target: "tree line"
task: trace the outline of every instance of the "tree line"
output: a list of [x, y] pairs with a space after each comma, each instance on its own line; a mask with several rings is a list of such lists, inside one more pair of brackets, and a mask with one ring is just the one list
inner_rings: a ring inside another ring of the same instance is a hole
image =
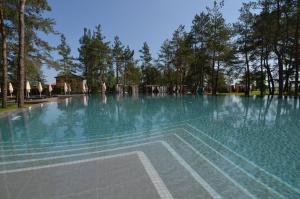
[[2, 106], [4, 109], [7, 105], [8, 81], [13, 82], [17, 87], [17, 101], [20, 108], [24, 107], [24, 100], [25, 80], [36, 81], [42, 81], [43, 77], [41, 67], [45, 64], [51, 67], [56, 67], [58, 66], [49, 53], [56, 48], [51, 46], [48, 42], [42, 39], [39, 33], [50, 34], [57, 34], [54, 29], [55, 21], [52, 19], [44, 17], [43, 13], [47, 11], [51, 11], [51, 8], [46, 0], [0, 0], [0, 30], [1, 48], [0, 46], [1, 80]]
[[[198, 90], [205, 91], [215, 95], [219, 92], [228, 91], [228, 86], [234, 84], [242, 85], [246, 96], [250, 95], [251, 89], [258, 89], [261, 95], [269, 94], [282, 96], [286, 94], [298, 96], [299, 90], [299, 40], [299, 34], [300, 0], [257, 0], [242, 4], [238, 21], [232, 24], [227, 23], [222, 13], [224, 1], [214, 1], [212, 6], [196, 15], [189, 30], [182, 24], [175, 30], [171, 38], [165, 40], [162, 44], [156, 60], [152, 57], [149, 46], [146, 41], [139, 52], [139, 59], [135, 55], [135, 51], [128, 46], [123, 44], [117, 35], [113, 42], [107, 41], [99, 25], [92, 29], [85, 28], [82, 36], [79, 40], [79, 57], [71, 57], [71, 49], [67, 43], [65, 36], [54, 30], [55, 20], [43, 16], [45, 12], [50, 12], [51, 8], [46, 0], [0, 0], [1, 75], [2, 95], [2, 106], [6, 107], [7, 97], [7, 80], [18, 84], [17, 95], [19, 107], [24, 107], [24, 88], [25, 80], [29, 80], [34, 82], [43, 81], [44, 77], [41, 68], [44, 65], [55, 68], [67, 77], [73, 73], [81, 73], [86, 77], [88, 86], [91, 92], [97, 92], [101, 89], [101, 85], [105, 82], [110, 90], [114, 90], [116, 84], [157, 85], [167, 85], [171, 92], [175, 87], [180, 92], [184, 92], [183, 84], [193, 88], [194, 94]], [[61, 36], [61, 42], [56, 48], [40, 37], [41, 33], [46, 34], [56, 34]], [[55, 61], [51, 56], [51, 51], [58, 51], [60, 59]]]
[[183, 84], [193, 88], [194, 93], [198, 90], [205, 90], [215, 95], [219, 92], [228, 92], [229, 85], [236, 84], [242, 85], [246, 96], [250, 95], [251, 90], [256, 89], [263, 95], [267, 94], [272, 95], [277, 94], [281, 96], [285, 94], [299, 95], [299, 26], [300, 4], [299, 0], [260, 0], [243, 3], [238, 21], [232, 24], [227, 23], [222, 13], [224, 1], [214, 1], [213, 6], [198, 14], [193, 19], [191, 28], [188, 32], [182, 24], [175, 30], [171, 38], [164, 41], [158, 54], [158, 58], [154, 59], [151, 54], [149, 46], [145, 41], [140, 52], [139, 59], [134, 59], [134, 51], [127, 46], [125, 47], [117, 35], [112, 43], [108, 42], [102, 34], [100, 25], [94, 31], [85, 29], [84, 34], [80, 40], [79, 58], [80, 64], [93, 90], [99, 90], [102, 82], [107, 82], [112, 90], [115, 84], [127, 84], [132, 83], [140, 85], [167, 85], [171, 91], [175, 86], [180, 92], [184, 92]]
[[300, 0], [260, 0], [243, 3], [238, 21], [232, 24], [227, 24], [221, 12], [224, 5], [224, 1], [215, 1], [212, 7], [207, 9], [194, 17], [190, 31], [186, 31], [184, 26], [180, 26], [174, 33], [172, 38], [164, 42], [161, 48], [157, 62], [157, 66], [162, 69], [165, 83], [173, 85], [178, 84], [182, 85], [185, 84], [206, 89], [214, 95], [224, 90], [228, 90], [228, 85], [235, 83], [240, 84], [244, 86], [245, 95], [249, 96], [251, 88], [257, 88], [261, 95], [268, 94], [272, 95], [277, 94], [281, 96], [285, 94], [292, 94], [297, 96], [299, 92], [299, 33]]

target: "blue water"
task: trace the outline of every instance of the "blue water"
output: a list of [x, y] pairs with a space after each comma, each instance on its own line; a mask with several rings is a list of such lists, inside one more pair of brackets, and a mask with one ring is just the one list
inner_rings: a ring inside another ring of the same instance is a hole
[[[43, 146], [43, 144], [64, 145], [68, 142], [81, 141], [90, 141], [96, 138], [109, 137], [134, 134], [140, 132], [150, 135], [153, 130], [180, 124], [189, 124], [195, 131], [195, 135], [203, 136], [202, 140], [220, 152], [225, 149], [231, 150], [228, 158], [260, 181], [268, 185], [276, 190], [276, 186], [272, 187], [272, 182], [268, 180], [270, 176], [275, 177], [278, 182], [283, 183], [291, 193], [282, 193], [285, 198], [297, 198], [300, 194], [300, 113], [299, 100], [292, 98], [281, 99], [268, 97], [263, 98], [257, 97], [220, 96], [216, 97], [208, 96], [197, 97], [193, 96], [151, 96], [129, 97], [107, 96], [81, 96], [63, 100], [58, 103], [52, 103], [16, 114], [11, 114], [5, 117], [0, 118], [0, 152], [5, 155], [12, 153], [15, 148], [24, 147], [29, 153], [31, 148]], [[185, 138], [197, 148], [202, 145], [189, 137]], [[262, 177], [253, 170], [251, 164], [263, 171]], [[230, 154], [237, 154], [231, 158]], [[239, 159], [246, 160], [247, 164]], [[2, 162], [7, 161], [2, 158]], [[277, 192], [281, 193], [280, 188]], [[216, 148], [221, 146], [224, 148]]]

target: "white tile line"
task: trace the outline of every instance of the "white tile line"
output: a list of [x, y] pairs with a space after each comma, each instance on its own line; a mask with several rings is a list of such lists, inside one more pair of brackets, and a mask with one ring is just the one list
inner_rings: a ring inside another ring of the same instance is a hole
[[[100, 153], [103, 151], [96, 151], [98, 152], [94, 152], [95, 153]], [[93, 154], [93, 152], [91, 153], [91, 152], [87, 153], [84, 154], [88, 154]], [[188, 124], [187, 124], [185, 124], [190, 126], [192, 127], [190, 128], [195, 128], [190, 125]], [[250, 174], [248, 172], [244, 171], [246, 174]], [[70, 155], [66, 156], [64, 157], [70, 157]], [[185, 129], [183, 130], [187, 131], [187, 133], [189, 132]], [[205, 135], [209, 137], [209, 136], [204, 133]], [[212, 140], [216, 142], [218, 141]], [[263, 185], [265, 184], [263, 183], [262, 183]], [[230, 148], [229, 150], [231, 151]], [[199, 129], [198, 131], [200, 131]], [[212, 139], [211, 137], [210, 139]], [[143, 143], [142, 145], [144, 145]], [[233, 153], [235, 153], [234, 151]], [[0, 173], [1, 175], [1, 171]], [[196, 130], [197, 129], [195, 129], [195, 130]], [[193, 136], [193, 135], [192, 134], [192, 136]], [[199, 139], [199, 138], [198, 137], [198, 139]], [[220, 143], [219, 142], [219, 144], [220, 144]], [[221, 145], [222, 145], [222, 144], [221, 143]], [[224, 145], [224, 147], [225, 147], [225, 146]], [[76, 155], [75, 154], [75, 156], [76, 156]], [[223, 156], [222, 155], [222, 157], [223, 157]], [[235, 165], [235, 164], [234, 163], [234, 165]], [[282, 197], [282, 196], [281, 195], [281, 197]]]
[[[132, 134], [139, 133], [143, 133], [155, 131], [160, 131], [158, 130], [172, 128], [175, 126], [181, 126], [191, 121], [197, 120], [204, 117], [196, 117], [196, 118], [185, 120], [180, 121], [176, 122], [172, 122], [166, 123], [162, 125], [157, 128], [148, 130], [131, 131], [119, 132], [114, 133], [116, 134], [121, 133], [125, 134], [124, 133], [128, 134], [128, 133]], [[57, 144], [64, 143], [69, 143], [69, 141], [74, 141], [75, 142], [83, 140], [95, 139], [105, 139], [116, 138], [124, 136], [126, 136], [127, 135], [113, 136], [101, 136], [93, 134], [95, 136], [87, 137], [82, 136], [74, 140], [74, 138], [65, 138], [64, 137], [64, 141], [49, 142], [42, 142], [39, 144], [54, 144], [59, 143]], [[32, 142], [39, 141], [41, 140], [39, 139], [34, 139], [29, 142], [26, 144], [23, 143], [28, 141], [25, 139], [23, 140], [14, 142], [4, 141], [0, 142], [0, 148], [4, 148], [12, 146], [30, 146], [35, 144]], [[9, 144], [9, 146], [8, 146], [5, 144]], [[65, 141], [65, 140], [69, 140], [67, 141]]]
[[[25, 156], [39, 155], [48, 154], [59, 153], [77, 151], [91, 149], [95, 149], [108, 146], [112, 146], [120, 144], [126, 144], [126, 142], [121, 142], [123, 143], [114, 143], [96, 146], [90, 146], [78, 148], [71, 149], [55, 150], [41, 152], [23, 153], [14, 154], [8, 155], [0, 155], [0, 158], [15, 157], [20, 156], [24, 157]], [[175, 130], [179, 130], [179, 129], [183, 130], [183, 128], [173, 128], [175, 129], [164, 130], [166, 131], [156, 133], [152, 133], [151, 136], [148, 137], [144, 135], [145, 134], [129, 137], [123, 138], [122, 141], [124, 141], [130, 139], [130, 141], [136, 141], [132, 139], [135, 139], [139, 137], [145, 137], [141, 139], [151, 139], [153, 136], [160, 135], [162, 136], [170, 134], [171, 131]], [[91, 145], [97, 145], [103, 143], [101, 142], [93, 142], [95, 143], [85, 144], [82, 146]], [[74, 145], [71, 145], [71, 147], [74, 147]], [[0, 164], [1, 166], [1, 162]]]
[[[294, 187], [293, 187], [287, 183], [281, 180], [281, 179], [274, 175], [262, 168], [257, 165], [251, 161], [235, 152], [231, 149], [221, 143], [208, 135], [202, 131], [191, 125], [187, 123], [186, 124], [186, 125], [199, 132], [206, 137], [207, 137], [214, 142], [218, 144], [238, 157], [242, 159], [246, 162], [259, 170], [269, 176], [273, 178], [281, 183], [299, 194], [300, 194], [300, 190]], [[186, 131], [187, 131], [184, 127], [183, 129]], [[199, 137], [198, 139], [200, 139]]]
[[[156, 131], [163, 129], [172, 128], [175, 126], [181, 126], [188, 122], [196, 120], [201, 118], [203, 117], [198, 117], [192, 119], [179, 121], [177, 122], [172, 122], [166, 123], [158, 127], [158, 128], [147, 130], [134, 131], [116, 132], [115, 134], [121, 133], [125, 134], [124, 133], [128, 134], [149, 132]], [[27, 140], [18, 141], [16, 142], [12, 142], [6, 141], [0, 142], [0, 147], [10, 147], [5, 145], [7, 144], [15, 146], [24, 146], [33, 145], [32, 142], [36, 141], [40, 141], [40, 139], [33, 139], [32, 141], [27, 143], [28, 144], [24, 144]], [[98, 135], [96, 136], [86, 137], [82, 136], [76, 139], [75, 141], [77, 141], [89, 139], [95, 139], [93, 138], [101, 139], [105, 139], [116, 138], [120, 136], [113, 136], [109, 137], [105, 136], [98, 136]], [[65, 141], [65, 140], [72, 141], [75, 139], [73, 138], [66, 138], [65, 137], [64, 141], [57, 141], [54, 143], [69, 143]], [[41, 142], [41, 144], [52, 144], [55, 142]], [[125, 135], [120, 135], [123, 136]]]
[[205, 190], [215, 199], [222, 199], [222, 197], [206, 182], [191, 166], [179, 155], [178, 154], [169, 144], [164, 141], [161, 141], [161, 142], [167, 149], [178, 162], [187, 170], [190, 174]]
[[[25, 160], [10, 161], [4, 162], [0, 162], [0, 165], [18, 164], [22, 163], [33, 162], [46, 160], [50, 160], [66, 158], [74, 157], [79, 156], [95, 154], [102, 153], [104, 152], [117, 150], [124, 149], [128, 148], [128, 146], [123, 146], [125, 147], [121, 147], [113, 149], [102, 150], [98, 151], [88, 152], [74, 154], [64, 155], [48, 157], [41, 158], [37, 158]], [[132, 145], [132, 147], [135, 147], [150, 144], [155, 142], [147, 142], [149, 143], [144, 143]], [[138, 141], [128, 141], [127, 144], [136, 142]], [[155, 136], [151, 138], [159, 138], [164, 136]], [[146, 142], [146, 139], [142, 139], [145, 140]], [[1, 175], [1, 170], [0, 173]]]
[[[80, 139], [65, 139], [69, 141], [46, 142], [42, 142], [37, 144], [46, 145], [53, 145], [52, 147], [58, 144], [62, 144], [66, 143], [67, 144], [71, 142], [74, 143], [79, 143], [88, 141], [92, 139], [94, 142], [95, 138], [97, 140], [108, 140], [121, 138], [128, 137], [132, 135], [137, 135], [141, 134], [144, 135], [147, 133], [157, 132], [158, 131], [170, 129], [174, 129], [174, 127], [179, 127], [183, 125], [184, 123], [180, 124], [182, 125], [166, 126], [165, 126], [161, 128], [149, 130], [141, 131], [125, 132], [130, 134], [116, 136], [112, 136], [102, 137], [104, 136], [87, 137]], [[15, 147], [14, 149], [15, 151], [15, 148], [19, 148], [21, 150], [28, 150], [27, 146], [28, 147], [37, 145], [36, 144], [28, 143], [26, 144], [13, 144], [10, 146], [0, 146], [0, 149], [1, 147], [3, 151], [11, 149], [11, 147]], [[36, 148], [34, 147], [30, 147], [34, 149]], [[39, 147], [42, 148], [44, 147]]]
[[[29, 140], [28, 142], [28, 139], [23, 138], [23, 140], [13, 142], [6, 141], [0, 142], [0, 147], [20, 146], [25, 146], [36, 145], [36, 142], [42, 144], [44, 144], [69, 143], [70, 141], [79, 142], [82, 140], [85, 141], [85, 140], [94, 139], [109, 139], [114, 137], [118, 137], [127, 136], [123, 134], [131, 134], [155, 131], [159, 130], [159, 128], [155, 128], [157, 129], [142, 130], [134, 131], [114, 132], [117, 135], [111, 136], [104, 136], [98, 135], [94, 133], [86, 136], [82, 136], [70, 138], [66, 138], [62, 140], [46, 141], [41, 141], [41, 139], [37, 139], [37, 138]], [[170, 126], [164, 125], [166, 126], [162, 126], [162, 128], [167, 128]], [[123, 135], [118, 135], [118, 134], [122, 134]], [[26, 144], [23, 143], [26, 142]]]
[[182, 142], [186, 145], [192, 150], [199, 156], [207, 162], [215, 169], [224, 176], [230, 181], [237, 187], [241, 190], [251, 198], [256, 199], [256, 197], [238, 183], [227, 174], [224, 172], [212, 162], [206, 158], [203, 154], [196, 150], [192, 145], [188, 143], [179, 136], [175, 134], [175, 138], [176, 137]]
[[27, 171], [37, 170], [49, 168], [64, 166], [79, 164], [84, 163], [100, 160], [109, 159], [118, 157], [122, 157], [124, 156], [137, 154], [137, 151], [133, 151], [133, 152], [124, 153], [112, 155], [99, 157], [95, 158], [92, 158], [80, 160], [67, 162], [54, 164], [39, 166], [18, 169], [5, 171], [0, 171], [0, 174], [5, 174], [22, 172]]
[[[140, 144], [112, 149], [100, 151], [96, 152], [99, 153], [108, 152], [121, 150], [131, 148], [148, 145], [153, 144], [160, 143], [167, 148], [167, 149], [179, 163], [183, 166], [200, 185], [205, 189], [206, 189], [209, 194], [215, 199], [222, 199], [222, 198], [200, 175], [195, 171], [178, 155], [174, 149], [164, 141], [154, 141], [156, 142], [152, 142]], [[0, 171], [0, 174], [5, 174], [21, 172], [35, 170], [49, 168], [63, 166], [78, 164], [88, 162], [107, 157], [117, 157], [121, 156], [120, 154], [116, 154], [116, 155], [107, 156], [103, 157], [93, 158], [81, 160], [54, 164], [48, 165], [38, 166], [26, 168], [17, 169], [4, 171]], [[133, 154], [136, 152], [130, 152], [126, 154]]]
[[[3, 165], [15, 163], [24, 163], [29, 161], [46, 160], [51, 159], [64, 158], [76, 156], [85, 155], [89, 154], [98, 153], [98, 151], [96, 152], [92, 152], [76, 154], [66, 155], [53, 157], [49, 157], [40, 159], [34, 159], [15, 161], [9, 161], [1, 163], [0, 161], [0, 165]], [[226, 160], [230, 162], [234, 165], [236, 166], [242, 171], [249, 177], [254, 179], [257, 182], [263, 185], [268, 189], [277, 195], [278, 195], [282, 198], [283, 196], [263, 183], [259, 181], [254, 177], [246, 171], [239, 167], [234, 163], [228, 159], [218, 152], [216, 152], [220, 155]], [[193, 135], [188, 131], [185, 129], [183, 129], [184, 131], [200, 141], [199, 138], [198, 138]], [[104, 146], [99, 146], [97, 147], [90, 147], [85, 149], [94, 149], [103, 147]], [[77, 151], [82, 149], [75, 149], [73, 150], [66, 150], [66, 152], [69, 151]], [[120, 143], [115, 143], [117, 144], [106, 145], [109, 146], [117, 145]], [[137, 142], [140, 140], [134, 140], [136, 141], [131, 141], [133, 142]], [[175, 130], [177, 129], [171, 129], [168, 131]], [[210, 146], [205, 143], [203, 144], [205, 144], [211, 148], [212, 149]], [[176, 128], [178, 129], [176, 130], [180, 129], [182, 128]], [[130, 141], [127, 143], [131, 143]], [[146, 137], [145, 141], [147, 139]], [[127, 144], [126, 143], [122, 143], [125, 144]], [[48, 155], [50, 152], [48, 153], [47, 151]], [[215, 151], [214, 148], [213, 150]], [[149, 138], [151, 138], [150, 136]]]
[[173, 197], [172, 195], [159, 175], [144, 152], [138, 151], [137, 153], [141, 162], [142, 162], [143, 166], [151, 180], [157, 191], [160, 196], [161, 199], [173, 199]]
[[69, 162], [65, 163], [61, 163], [50, 165], [35, 167], [30, 168], [26, 169], [20, 169], [13, 171], [16, 172], [20, 172], [50, 168], [70, 165], [79, 164], [96, 161], [101, 160], [116, 158], [133, 155], [137, 155], [154, 186], [158, 194], [160, 195], [161, 199], [173, 199], [173, 198], [170, 192], [161, 178], [155, 169], [152, 165], [150, 161], [144, 153], [140, 151], [134, 151], [132, 152], [124, 153], [113, 155], [104, 156], [100, 157], [87, 159], [83, 160]]
[[[199, 138], [195, 136], [185, 129], [184, 130], [184, 131], [195, 139], [197, 140], [209, 148], [220, 156], [225, 160], [244, 173], [250, 178], [254, 180], [256, 182], [263, 186], [271, 192], [275, 194], [276, 195], [281, 198], [285, 198], [284, 196], [279, 193], [275, 190], [270, 187], [262, 182], [258, 180], [252, 175], [250, 174], [245, 170], [237, 165], [232, 161], [213, 148], [207, 144]], [[175, 136], [183, 142], [183, 139], [179, 136], [176, 134]], [[185, 143], [186, 144], [191, 146], [190, 144], [184, 141]], [[196, 151], [198, 150], [194, 149], [192, 150], [196, 150]], [[222, 172], [222, 170], [219, 171]], [[230, 178], [230, 176], [227, 177]], [[233, 178], [232, 180], [234, 181]], [[211, 164], [213, 164], [212, 162]]]

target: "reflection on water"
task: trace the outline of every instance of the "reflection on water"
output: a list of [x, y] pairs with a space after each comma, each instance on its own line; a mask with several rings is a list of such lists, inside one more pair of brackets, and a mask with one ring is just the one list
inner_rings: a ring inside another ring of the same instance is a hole
[[[194, 126], [218, 141], [270, 172], [275, 174], [300, 189], [300, 115], [299, 100], [292, 98], [279, 99], [270, 97], [261, 98], [257, 97], [250, 98], [234, 96], [215, 97], [209, 96], [196, 97], [192, 96], [137, 96], [131, 97], [98, 95], [100, 96], [86, 96], [67, 98], [61, 102], [50, 104], [0, 119], [0, 142], [12, 143], [17, 142], [24, 142], [35, 140], [36, 143], [48, 141], [59, 141], [68, 138], [76, 139], [84, 137], [88, 138], [97, 135], [108, 136], [158, 128], [170, 124], [185, 121]], [[16, 121], [12, 119], [18, 116], [22, 117]]]
[[[249, 98], [233, 96], [227, 97], [213, 97], [209, 96], [199, 97], [188, 96], [184, 97], [172, 96], [147, 96], [135, 97], [111, 96], [102, 95], [98, 96], [86, 96], [67, 98], [62, 102], [50, 104], [36, 108], [22, 114], [29, 114], [26, 118], [21, 114], [16, 114], [0, 119], [2, 140], [12, 142], [25, 139], [51, 139], [47, 136], [52, 136], [54, 132], [62, 137], [69, 136], [64, 123], [68, 123], [70, 127], [75, 133], [73, 136], [86, 136], [98, 134], [103, 134], [120, 133], [130, 131], [149, 129], [166, 124], [190, 120], [200, 129], [208, 131], [213, 136], [220, 136], [220, 131], [217, 127], [230, 130], [232, 134], [243, 129], [243, 132], [261, 134], [267, 131], [279, 131], [283, 134], [297, 135], [300, 127], [299, 101], [292, 98], [279, 100], [274, 98]], [[30, 135], [24, 134], [24, 123], [29, 127]], [[231, 142], [236, 142], [234, 137], [230, 137]], [[13, 118], [19, 118], [15, 121]]]
[[[233, 96], [227, 97], [213, 97], [209, 96], [199, 97], [188, 96], [184, 97], [172, 96], [147, 96], [135, 97], [111, 96], [101, 95], [99, 96], [86, 96], [67, 98], [62, 102], [58, 103], [49, 104], [42, 107], [35, 108], [30, 111], [23, 113], [29, 115], [25, 117], [21, 114], [16, 114], [0, 119], [2, 140], [12, 142], [24, 139], [49, 139], [48, 136], [52, 136], [54, 132], [60, 136], [70, 136], [64, 123], [68, 123], [70, 127], [75, 133], [73, 136], [86, 136], [98, 134], [103, 134], [120, 133], [130, 131], [149, 129], [166, 124], [190, 120], [200, 129], [208, 131], [213, 136], [220, 136], [220, 131], [217, 127], [223, 128], [222, 131], [228, 129], [233, 133], [243, 129], [243, 132], [261, 134], [267, 131], [279, 131], [283, 134], [297, 135], [300, 126], [299, 101], [292, 98], [279, 100], [274, 98], [249, 98]], [[29, 127], [30, 135], [24, 134], [24, 123]], [[234, 137], [230, 137], [231, 142], [236, 142]], [[18, 121], [13, 119], [18, 117]]]
[[102, 94], [102, 103], [105, 104], [107, 103], [107, 96], [104, 94]]
[[82, 97], [84, 106], [88, 106], [88, 97], [89, 96], [85, 95]]

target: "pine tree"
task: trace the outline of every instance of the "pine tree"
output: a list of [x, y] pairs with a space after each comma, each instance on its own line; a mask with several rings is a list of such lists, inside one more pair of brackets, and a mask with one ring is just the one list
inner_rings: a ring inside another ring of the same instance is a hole
[[87, 76], [89, 61], [90, 44], [92, 40], [92, 36], [91, 31], [86, 28], [84, 28], [84, 33], [82, 37], [80, 38], [79, 42], [81, 46], [78, 49], [79, 53], [79, 57], [78, 59], [82, 64], [80, 68], [82, 71], [84, 76]]
[[212, 94], [215, 96], [218, 90], [218, 86], [219, 74], [222, 64], [230, 60], [228, 60], [223, 59], [230, 57], [225, 53], [229, 53], [231, 51], [227, 48], [229, 47], [230, 49], [229, 40], [230, 42], [231, 32], [230, 27], [226, 24], [220, 9], [224, 6], [224, 1], [219, 1], [221, 2], [214, 1], [214, 4], [213, 8], [207, 10], [210, 18], [210, 29], [211, 33], [209, 38], [208, 39], [208, 49], [210, 53], [212, 66], [211, 67], [211, 80]]
[[235, 24], [235, 30], [238, 35], [238, 37], [236, 41], [236, 45], [238, 46], [238, 52], [245, 58], [244, 62], [246, 66], [245, 69], [245, 85], [246, 83], [245, 95], [248, 96], [250, 95], [250, 61], [249, 59], [253, 44], [253, 33], [252, 28], [254, 20], [253, 14], [250, 12], [251, 4], [246, 4], [244, 3], [242, 8], [240, 10], [240, 15], [239, 20], [240, 21]]
[[141, 53], [140, 58], [141, 63], [142, 61], [141, 69], [142, 67], [142, 70], [146, 69], [148, 67], [152, 66], [151, 60], [152, 62], [152, 57], [150, 51], [149, 44], [148, 46], [147, 42], [144, 42], [142, 49], [139, 52]]
[[[3, 75], [1, 79], [4, 87], [4, 91], [6, 91], [7, 78], [13, 83], [17, 85], [17, 94], [18, 104], [21, 108], [24, 104], [24, 93], [25, 79], [30, 81], [43, 79], [41, 67], [46, 64], [50, 67], [56, 67], [57, 63], [53, 59], [50, 54], [50, 52], [55, 49], [49, 45], [46, 41], [42, 39], [38, 33], [43, 32], [47, 34], [54, 33], [53, 27], [54, 21], [49, 18], [45, 18], [43, 14], [46, 11], [50, 11], [51, 9], [46, 0], [41, 0], [37, 1], [33, 0], [20, 1], [2, 0], [5, 5], [1, 6], [2, 10], [3, 27], [1, 35], [4, 33], [5, 37], [1, 36], [1, 40], [2, 46], [6, 44], [6, 48], [7, 62], [4, 66], [2, 71]], [[7, 98], [3, 96], [3, 103], [5, 103]], [[7, 91], [2, 94], [6, 95]]]
[[295, 91], [294, 95], [297, 96], [299, 95], [299, 76], [300, 54], [300, 43], [299, 45], [300, 39], [299, 40], [300, 36], [300, 0], [297, 0], [296, 19], [296, 26], [295, 31], [294, 46], [295, 46], [294, 50], [295, 68]]
[[113, 60], [115, 64], [115, 68], [116, 78], [117, 84], [119, 84], [119, 75], [121, 67], [123, 60], [123, 55], [124, 47], [118, 36], [117, 35], [114, 39], [114, 44], [112, 48], [112, 54]]
[[18, 29], [19, 35], [19, 44], [18, 63], [18, 106], [19, 108], [23, 108], [24, 106], [24, 100], [25, 80], [25, 70], [24, 66], [25, 58], [25, 28], [24, 13], [26, 0], [19, 0], [19, 13], [18, 11], [19, 17], [19, 31]]
[[175, 76], [174, 69], [173, 60], [175, 55], [174, 54], [174, 50], [170, 40], [165, 40], [162, 45], [159, 52], [158, 57], [158, 58], [156, 61], [158, 67], [162, 72], [163, 73], [162, 82], [170, 87], [174, 84], [175, 80], [174, 79], [174, 74]]
[[207, 51], [208, 45], [208, 40], [210, 33], [210, 19], [208, 14], [204, 12], [199, 13], [201, 14], [195, 16], [193, 22], [193, 23], [192, 27], [190, 35], [191, 34], [193, 38], [193, 42], [194, 64], [190, 71], [191, 77], [193, 80], [196, 86], [196, 90], [199, 84], [200, 87], [202, 91], [204, 87], [205, 77], [209, 75], [211, 75], [206, 71], [210, 71], [209, 60], [209, 55]]
[[80, 62], [84, 65], [85, 71], [86, 76], [88, 85], [91, 90], [91, 92], [95, 93], [101, 90], [101, 85], [105, 80], [105, 76], [110, 68], [108, 66], [112, 64], [111, 57], [111, 50], [109, 46], [109, 42], [105, 42], [105, 38], [102, 34], [101, 26], [99, 24], [91, 34], [91, 30], [85, 29], [83, 37], [80, 40], [81, 46], [79, 49], [80, 56], [79, 57]]
[[[131, 47], [127, 46], [124, 50], [123, 55], [123, 62], [124, 60], [123, 67], [123, 85], [127, 85], [127, 79], [129, 75], [128, 72], [128, 65], [132, 63], [133, 63], [134, 51], [129, 48]], [[125, 89], [123, 89], [123, 92], [125, 92]]]
[[5, 17], [5, 8], [4, 10], [5, 4], [5, 0], [0, 0], [0, 23], [1, 41], [2, 39], [1, 45], [2, 43], [1, 50], [1, 55], [2, 71], [1, 75], [2, 75], [1, 81], [2, 85], [1, 91], [2, 89], [2, 108], [6, 108], [7, 106], [7, 96], [8, 78], [8, 69], [7, 50], [7, 41], [6, 24], [4, 23]]
[[60, 69], [59, 67], [60, 74], [65, 76], [66, 79], [64, 80], [68, 83], [71, 83], [69, 82], [70, 78], [70, 75], [76, 73], [76, 66], [73, 62], [73, 59], [71, 55], [71, 49], [67, 43], [66, 40], [65, 36], [62, 34], [61, 35], [61, 43], [58, 45], [57, 50], [58, 48], [58, 53], [61, 57], [61, 59], [59, 59]]
[[142, 49], [139, 52], [141, 53], [140, 58], [141, 63], [142, 77], [142, 83], [147, 84], [151, 84], [155, 82], [153, 80], [152, 82], [152, 78], [150, 78], [149, 79], [149, 75], [151, 76], [152, 74], [148, 71], [153, 71], [152, 68], [153, 68], [152, 61], [152, 57], [150, 51], [149, 44], [148, 46], [147, 42], [144, 42]]

